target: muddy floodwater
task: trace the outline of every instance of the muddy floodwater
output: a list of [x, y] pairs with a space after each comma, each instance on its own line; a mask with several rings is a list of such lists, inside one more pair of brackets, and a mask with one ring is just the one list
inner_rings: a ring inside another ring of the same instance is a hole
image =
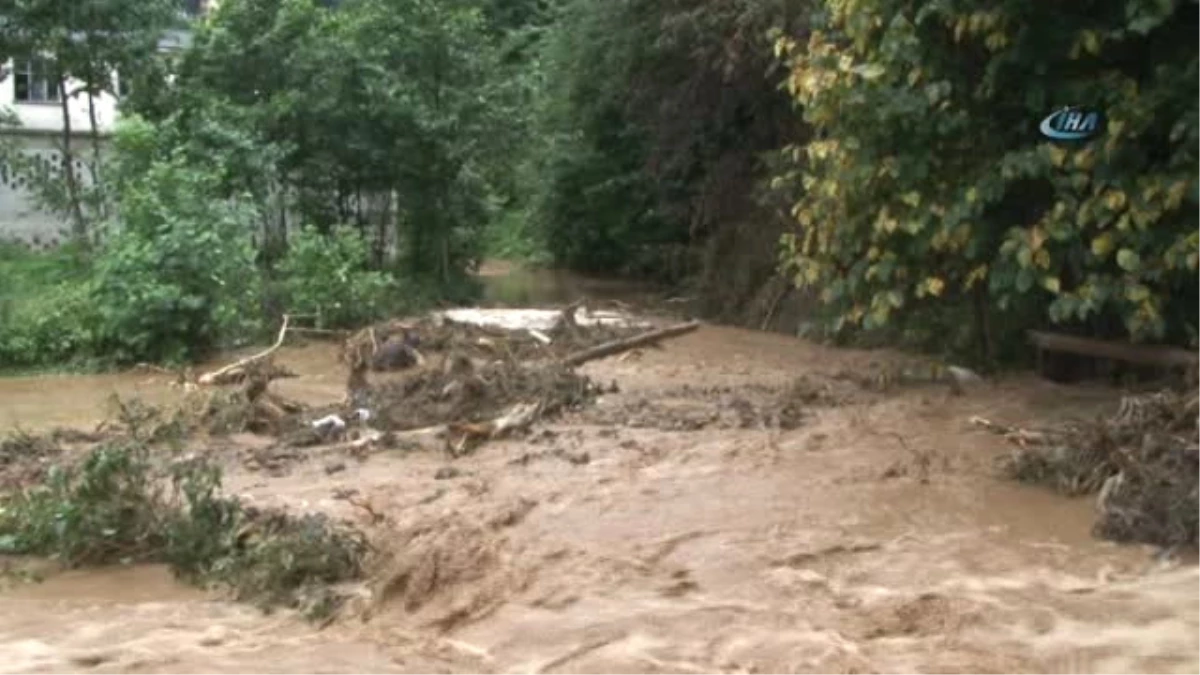
[[[973, 415], [1021, 426], [1104, 410], [1117, 399], [1111, 389], [1053, 384], [1022, 375], [980, 385], [957, 397], [937, 385], [903, 387], [882, 395], [839, 389], [835, 375], [887, 356], [830, 349], [780, 335], [708, 326], [656, 348], [591, 363], [582, 372], [619, 387], [588, 408], [536, 426], [528, 439], [493, 442], [454, 462], [432, 453], [377, 453], [329, 473], [326, 458], [303, 460], [272, 474], [229, 463], [227, 489], [257, 503], [357, 517], [334, 493], [352, 489], [398, 532], [421, 531], [402, 556], [407, 572], [424, 567], [426, 582], [388, 595], [364, 587], [362, 608], [319, 630], [284, 611], [270, 615], [175, 583], [166, 570], [153, 566], [58, 572], [48, 568], [41, 582], [9, 581], [0, 590], [0, 672], [1198, 672], [1200, 579], [1193, 555], [1162, 563], [1147, 548], [1106, 543], [1090, 537], [1093, 503], [1000, 481], [993, 463], [1009, 450], [1004, 441], [967, 423]], [[164, 404], [181, 395], [165, 374], [0, 379], [0, 427], [94, 426], [104, 415], [104, 399], [114, 392]], [[315, 404], [341, 397], [345, 378], [331, 345], [316, 342], [283, 350], [280, 360], [300, 376], [273, 383], [280, 394]], [[766, 387], [785, 385], [802, 375], [836, 393], [808, 404], [794, 429], [722, 423]], [[562, 304], [579, 292], [606, 293], [584, 282], [564, 291], [552, 278], [503, 276], [489, 285], [493, 304]]]

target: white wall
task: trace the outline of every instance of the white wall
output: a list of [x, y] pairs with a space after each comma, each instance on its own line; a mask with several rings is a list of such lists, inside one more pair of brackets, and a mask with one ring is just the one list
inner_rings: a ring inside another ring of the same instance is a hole
[[[0, 168], [0, 242], [19, 242], [38, 248], [52, 247], [69, 239], [69, 224], [60, 216], [44, 212], [36, 206], [23, 181]], [[15, 101], [15, 79], [11, 72], [12, 62], [3, 66], [8, 75], [0, 83], [0, 107], [13, 111], [21, 121], [21, 128], [8, 136], [26, 151], [55, 164], [61, 161], [58, 149], [63, 127], [63, 116], [60, 102], [46, 103], [19, 103]], [[86, 94], [67, 99], [72, 131], [72, 144], [77, 156], [76, 173], [82, 183], [88, 183], [88, 173], [81, 160], [90, 157], [91, 122], [89, 116], [89, 102]], [[117, 118], [116, 99], [108, 93], [95, 98], [97, 127], [104, 137], [111, 133]], [[69, 82], [68, 90], [79, 87], [79, 82]]]
[[[11, 71], [13, 63], [4, 63], [3, 70], [9, 75], [0, 82], [0, 108], [7, 107], [14, 111], [22, 122], [23, 130], [60, 133], [63, 127], [63, 117], [60, 102], [44, 103], [16, 103], [15, 98], [15, 78]], [[88, 97], [84, 94], [67, 99], [72, 129], [84, 133], [90, 133], [89, 106]], [[112, 95], [105, 93], [95, 98], [96, 112], [98, 127], [104, 133], [110, 133], [116, 120], [116, 100]], [[68, 81], [68, 91], [78, 88], [81, 83], [74, 81]]]
[[[32, 197], [24, 179], [14, 175], [4, 167], [0, 166], [0, 242], [11, 243], [22, 243], [37, 249], [43, 249], [65, 243], [70, 237], [70, 224], [65, 218], [39, 209]], [[38, 157], [54, 166], [60, 165], [59, 138], [51, 134], [41, 133], [17, 136], [15, 139], [24, 152]], [[84, 162], [91, 158], [90, 140], [83, 136], [77, 136], [73, 146], [76, 156], [76, 175], [82, 186], [90, 185], [90, 174]]]

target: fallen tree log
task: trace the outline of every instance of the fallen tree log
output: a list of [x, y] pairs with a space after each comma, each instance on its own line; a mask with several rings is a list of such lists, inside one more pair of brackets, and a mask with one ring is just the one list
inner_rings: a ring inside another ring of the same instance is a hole
[[1136, 345], [1033, 330], [1026, 332], [1029, 339], [1039, 351], [1052, 351], [1065, 352], [1092, 357], [1118, 360], [1152, 366], [1195, 368], [1200, 361], [1200, 357], [1194, 352], [1170, 346]]
[[218, 385], [236, 383], [243, 380], [247, 368], [270, 357], [282, 345], [288, 330], [290, 319], [289, 315], [285, 314], [276, 342], [269, 348], [259, 353], [243, 359], [214, 371], [201, 375], [197, 382], [202, 385]]
[[663, 340], [680, 336], [695, 330], [702, 324], [698, 321], [690, 321], [622, 339], [610, 341], [569, 355], [562, 359], [563, 364], [570, 367], [578, 366], [591, 361], [603, 358], [641, 347], [655, 344]]

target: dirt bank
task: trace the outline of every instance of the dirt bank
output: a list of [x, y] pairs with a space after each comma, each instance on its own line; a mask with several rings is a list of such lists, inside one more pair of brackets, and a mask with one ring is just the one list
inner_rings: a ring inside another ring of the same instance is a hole
[[[0, 668], [7, 672], [431, 672], [877, 672], [1196, 672], [1199, 577], [1193, 560], [1160, 564], [1146, 548], [1115, 546], [1091, 539], [1092, 504], [997, 480], [993, 461], [1009, 449], [1003, 440], [969, 425], [971, 415], [1030, 424], [1114, 405], [1115, 392], [1018, 379], [974, 387], [958, 398], [941, 385], [913, 385], [882, 393], [852, 387], [834, 375], [884, 357], [822, 348], [777, 335], [707, 326], [660, 349], [588, 364], [585, 373], [621, 389], [518, 440], [495, 442], [455, 461], [427, 452], [386, 451], [363, 458], [292, 453], [269, 472], [244, 461], [244, 450], [264, 443], [240, 436], [227, 456], [231, 489], [259, 503], [323, 510], [356, 519], [392, 552], [339, 620], [320, 631], [285, 614], [270, 616], [178, 588], [156, 568], [55, 574], [42, 584], [13, 583], [0, 596]], [[283, 395], [316, 403], [341, 397], [345, 378], [331, 346], [286, 348], [281, 361], [301, 375], [272, 385]], [[99, 420], [104, 391], [60, 387], [43, 395], [18, 382], [21, 422], [32, 428]], [[780, 425], [778, 399], [803, 374], [807, 389]], [[172, 396], [162, 377], [142, 376], [126, 383]], [[0, 381], [0, 409], [13, 396]]]

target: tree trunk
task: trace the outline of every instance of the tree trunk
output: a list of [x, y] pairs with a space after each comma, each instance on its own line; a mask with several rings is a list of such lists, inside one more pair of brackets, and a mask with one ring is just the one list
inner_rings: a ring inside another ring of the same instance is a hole
[[990, 370], [996, 363], [995, 343], [991, 325], [987, 290], [981, 285], [977, 285], [973, 290], [973, 299], [976, 334], [980, 344], [982, 360], [986, 370]]
[[[92, 86], [92, 82], [88, 82], [88, 97], [90, 132], [90, 136], [92, 147], [92, 160], [89, 170], [92, 182], [92, 190], [97, 191], [101, 190], [102, 185], [100, 180], [101, 158], [100, 137], [96, 112], [96, 100]], [[106, 200], [103, 196], [95, 202], [98, 211], [98, 215], [101, 220], [105, 219], [107, 215]]]
[[80, 198], [78, 180], [75, 170], [74, 156], [71, 143], [72, 130], [69, 112], [69, 102], [66, 76], [60, 75], [58, 81], [63, 122], [62, 143], [61, 153], [64, 166], [64, 177], [66, 182], [69, 202], [68, 209], [72, 219], [73, 236], [78, 244], [85, 249], [90, 248], [87, 225], [84, 215]]

